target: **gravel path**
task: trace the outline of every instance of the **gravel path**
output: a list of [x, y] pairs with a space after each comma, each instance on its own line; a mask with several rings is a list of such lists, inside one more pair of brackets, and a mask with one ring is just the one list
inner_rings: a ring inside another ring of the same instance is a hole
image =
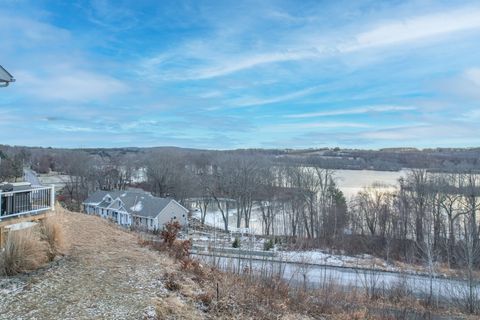
[[165, 296], [166, 292], [161, 279], [165, 273], [177, 269], [170, 258], [138, 245], [136, 236], [122, 230], [97, 217], [76, 213], [64, 213], [62, 219], [70, 247], [66, 257], [41, 270], [28, 275], [10, 278], [0, 278], [0, 319], [148, 319], [154, 308], [155, 298]]

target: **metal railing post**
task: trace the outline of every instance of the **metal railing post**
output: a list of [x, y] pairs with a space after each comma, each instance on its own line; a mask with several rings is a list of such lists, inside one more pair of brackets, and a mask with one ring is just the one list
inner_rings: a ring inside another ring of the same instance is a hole
[[51, 210], [54, 211], [55, 211], [55, 187], [53, 184], [51, 187], [51, 193], [50, 197], [51, 195], [50, 201], [51, 199]]

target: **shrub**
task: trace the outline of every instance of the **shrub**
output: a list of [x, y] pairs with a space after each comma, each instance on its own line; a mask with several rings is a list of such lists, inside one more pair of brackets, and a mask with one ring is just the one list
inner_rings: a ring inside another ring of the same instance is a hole
[[4, 250], [1, 254], [2, 265], [3, 273], [7, 275], [14, 275], [22, 272], [34, 270], [44, 263], [46, 259], [45, 253], [46, 249], [46, 245], [45, 242], [41, 241], [39, 236], [31, 228], [24, 230], [10, 231], [6, 241]]
[[233, 249], [234, 248], [240, 248], [241, 244], [240, 243], [240, 239], [237, 237], [236, 236], [232, 244]]
[[170, 248], [172, 246], [176, 239], [181, 228], [181, 224], [177, 221], [173, 221], [166, 224], [164, 228], [161, 232], [160, 234], [160, 238], [164, 240], [164, 241]]
[[197, 296], [197, 300], [203, 304], [204, 305], [208, 307], [212, 302], [213, 298], [213, 294], [210, 292], [205, 292], [198, 295]]
[[189, 258], [186, 258], [181, 261], [181, 269], [190, 272], [197, 277], [197, 280], [200, 280], [204, 278], [206, 274], [206, 272], [203, 267], [198, 260], [193, 259]]
[[173, 255], [177, 260], [181, 260], [189, 257], [190, 253], [191, 245], [192, 245], [191, 240], [185, 240], [183, 241], [178, 241], [174, 242], [170, 248], [170, 255]]
[[274, 248], [274, 243], [272, 239], [268, 239], [270, 240], [264, 242], [264, 250], [267, 251], [268, 251]]
[[48, 244], [47, 253], [47, 257], [50, 262], [59, 254], [60, 254], [64, 247], [65, 241], [63, 231], [59, 222], [57, 218], [50, 217], [44, 220], [41, 227], [41, 238]]
[[173, 273], [167, 273], [164, 278], [164, 285], [168, 290], [172, 291], [176, 291], [180, 290], [181, 287], [177, 279], [177, 276]]

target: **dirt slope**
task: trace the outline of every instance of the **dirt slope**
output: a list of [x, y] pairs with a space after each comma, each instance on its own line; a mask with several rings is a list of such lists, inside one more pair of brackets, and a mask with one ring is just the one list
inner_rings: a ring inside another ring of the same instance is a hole
[[[120, 229], [97, 217], [76, 213], [64, 213], [62, 220], [70, 247], [65, 258], [59, 260], [52, 265], [32, 274], [18, 277], [0, 279], [0, 319], [146, 319], [153, 318], [156, 301], [172, 298], [172, 294], [165, 289], [162, 280], [164, 274], [178, 268], [168, 256], [137, 245], [137, 236]], [[201, 317], [197, 310], [189, 306], [192, 311], [190, 318], [197, 318]], [[176, 297], [178, 303], [182, 307], [181, 297]]]

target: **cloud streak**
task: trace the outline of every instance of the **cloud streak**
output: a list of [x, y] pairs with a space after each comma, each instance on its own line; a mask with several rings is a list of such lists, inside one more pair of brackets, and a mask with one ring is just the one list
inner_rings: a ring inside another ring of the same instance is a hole
[[360, 33], [355, 37], [356, 41], [354, 44], [347, 45], [340, 50], [346, 52], [355, 51], [368, 48], [395, 45], [408, 42], [445, 35], [456, 32], [480, 28], [480, 8], [466, 8], [464, 9], [436, 13], [406, 18], [399, 21], [385, 23], [365, 32]]
[[300, 118], [323, 117], [332, 116], [351, 115], [355, 115], [371, 113], [399, 112], [402, 111], [411, 111], [416, 109], [415, 107], [403, 106], [390, 106], [373, 106], [353, 108], [325, 111], [296, 114], [286, 115], [285, 114], [284, 118]]
[[20, 85], [27, 92], [39, 98], [46, 100], [61, 100], [66, 101], [81, 102], [106, 99], [113, 95], [127, 93], [129, 90], [128, 86], [121, 81], [107, 75], [103, 75], [98, 73], [70, 68], [55, 71], [48, 73], [44, 76], [36, 75], [28, 71], [18, 71], [16, 76]]
[[[240, 55], [219, 54], [219, 48], [202, 45], [188, 45], [180, 47], [168, 53], [164, 53], [155, 57], [144, 60], [139, 64], [161, 73], [160, 68], [170, 61], [176, 61], [173, 65], [182, 65], [181, 60], [199, 62], [195, 67], [170, 73], [165, 73], [162, 79], [175, 81], [186, 80], [205, 80], [224, 76], [270, 64], [327, 58], [335, 56], [353, 53], [363, 50], [375, 48], [379, 49], [433, 38], [437, 40], [456, 32], [480, 29], [480, 8], [473, 7], [445, 11], [394, 19], [375, 25], [371, 26], [364, 31], [344, 36], [334, 36], [330, 39], [324, 39], [316, 33], [310, 36], [301, 34], [296, 36], [301, 37], [310, 45], [306, 47], [297, 43], [295, 35], [290, 36], [292, 40], [281, 43], [282, 50], [259, 53], [244, 52]], [[217, 45], [218, 40], [214, 39], [208, 42]], [[213, 58], [206, 59], [206, 55]]]

